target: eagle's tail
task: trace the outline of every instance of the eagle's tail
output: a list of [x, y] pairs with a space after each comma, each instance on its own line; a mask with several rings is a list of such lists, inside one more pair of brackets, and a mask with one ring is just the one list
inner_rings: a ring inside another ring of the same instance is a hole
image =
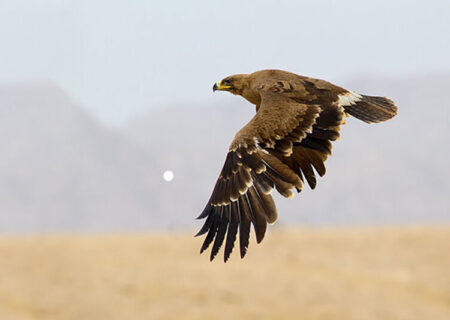
[[397, 107], [392, 100], [384, 97], [378, 97], [362, 95], [357, 94], [350, 92], [344, 99], [346, 103], [342, 104], [346, 112], [351, 115], [367, 123], [374, 123], [389, 120], [397, 114]]

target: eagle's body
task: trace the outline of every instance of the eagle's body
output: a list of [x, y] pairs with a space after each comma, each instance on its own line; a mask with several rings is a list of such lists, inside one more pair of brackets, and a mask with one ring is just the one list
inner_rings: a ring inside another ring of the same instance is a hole
[[339, 87], [323, 80], [314, 79], [279, 70], [264, 70], [249, 74], [241, 74], [228, 77], [214, 85], [214, 90], [223, 90], [240, 95], [256, 106], [256, 115], [235, 136], [230, 146], [224, 165], [210, 199], [199, 218], [207, 218], [198, 235], [208, 233], [201, 249], [201, 253], [214, 241], [210, 259], [213, 260], [225, 239], [225, 262], [233, 248], [239, 230], [239, 237], [241, 258], [245, 255], [249, 243], [250, 225], [253, 224], [258, 244], [263, 239], [268, 223], [274, 223], [277, 218], [276, 208], [270, 193], [274, 187], [285, 197], [293, 197], [293, 188], [300, 192], [306, 181], [313, 190], [316, 184], [315, 171], [322, 177], [325, 173], [324, 161], [331, 153], [331, 142], [339, 138], [339, 129], [349, 114], [368, 123], [384, 121], [396, 116], [397, 108], [392, 101], [386, 98], [365, 96]]

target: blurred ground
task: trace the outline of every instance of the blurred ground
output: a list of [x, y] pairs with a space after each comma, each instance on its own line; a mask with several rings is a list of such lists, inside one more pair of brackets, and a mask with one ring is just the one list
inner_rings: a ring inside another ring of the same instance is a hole
[[235, 251], [227, 265], [222, 262], [222, 254], [211, 264], [207, 255], [197, 255], [202, 240], [187, 234], [81, 236], [50, 236], [0, 237], [0, 320], [39, 319], [309, 319], [450, 319], [450, 227], [398, 228], [296, 229], [274, 229], [259, 246], [252, 239], [248, 255], [242, 262]]

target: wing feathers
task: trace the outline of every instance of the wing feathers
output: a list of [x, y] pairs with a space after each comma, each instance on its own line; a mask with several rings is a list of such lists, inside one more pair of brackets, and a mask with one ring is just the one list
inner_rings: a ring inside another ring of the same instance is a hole
[[293, 185], [286, 182], [282, 180], [278, 173], [271, 168], [268, 168], [265, 174], [269, 179], [273, 181], [274, 184], [277, 191], [282, 195], [287, 198], [292, 198], [293, 194], [291, 190], [293, 187]]
[[238, 202], [236, 201], [237, 202], [232, 202], [230, 205], [230, 220], [228, 228], [227, 236], [226, 240], [224, 258], [225, 263], [228, 259], [233, 249], [237, 234], [239, 223], [239, 211]]
[[245, 166], [246, 167], [252, 170], [256, 173], [258, 174], [266, 170], [265, 166], [261, 160], [260, 155], [257, 153], [250, 154], [245, 151], [239, 151], [238, 149], [238, 153], [241, 158], [242, 162]]
[[197, 218], [198, 219], [202, 219], [210, 216], [212, 209], [213, 211], [213, 206], [211, 204], [211, 199], [210, 199], [202, 212]]
[[247, 195], [250, 206], [250, 209], [252, 217], [252, 222], [256, 235], [257, 243], [260, 243], [263, 239], [267, 228], [267, 224], [264, 213], [264, 208], [254, 188], [255, 187], [250, 187]]
[[306, 159], [301, 157], [298, 158], [298, 163], [301, 169], [303, 174], [309, 185], [311, 189], [314, 189], [316, 185], [316, 178], [310, 162]]
[[[210, 214], [210, 213], [213, 207], [209, 204], [205, 207], [211, 210], [208, 210], [208, 215], [206, 220], [204, 224], [197, 234], [194, 236], [196, 237], [204, 234], [209, 231], [214, 220], [214, 214]], [[203, 213], [198, 217], [201, 218], [203, 214]]]
[[236, 174], [238, 175], [234, 175], [231, 179], [231, 183], [230, 198], [231, 201], [236, 201], [238, 198], [240, 194], [239, 192], [240, 188], [239, 179], [240, 174]]
[[303, 153], [306, 159], [308, 159], [318, 173], [321, 178], [326, 173], [326, 169], [324, 163], [327, 157], [323, 154], [314, 150], [303, 148]]
[[261, 153], [261, 157], [266, 164], [279, 176], [281, 180], [286, 182], [294, 186], [301, 186], [302, 185], [301, 181], [297, 175], [285, 164], [281, 161], [275, 156], [268, 153]]
[[210, 257], [210, 261], [212, 261], [218, 252], [224, 240], [225, 236], [228, 226], [229, 222], [228, 213], [228, 206], [224, 206], [220, 207], [220, 214], [221, 220], [219, 226], [211, 252]]
[[207, 249], [212, 241], [213, 241], [220, 223], [221, 217], [220, 215], [215, 212], [213, 212], [212, 217], [213, 215], [214, 219], [209, 229], [209, 231], [201, 248], [200, 253], [201, 253]]
[[255, 189], [260, 199], [262, 204], [263, 204], [265, 217], [267, 222], [271, 224], [275, 222], [277, 220], [278, 216], [277, 210], [274, 202], [272, 197], [271, 196], [266, 194], [262, 191], [256, 183], [255, 185]]
[[238, 203], [240, 215], [239, 231], [240, 253], [241, 258], [245, 257], [249, 243], [250, 231], [251, 219], [251, 215], [250, 210], [246, 196], [239, 197]]
[[228, 260], [232, 250], [238, 229], [239, 229], [240, 246], [241, 256], [245, 255], [248, 245], [250, 224], [253, 224], [258, 244], [263, 240], [267, 227], [267, 223], [274, 223], [278, 215], [274, 202], [270, 194], [275, 186], [283, 196], [289, 197], [293, 195], [291, 189], [302, 185], [300, 178], [285, 164], [275, 156], [259, 150], [250, 154], [242, 147], [234, 151], [230, 151], [209, 201], [199, 218], [207, 218], [203, 226], [197, 235], [207, 234], [201, 250], [202, 253], [214, 241], [211, 252], [210, 259], [214, 259], [225, 239], [225, 251], [224, 260]]
[[266, 173], [257, 174], [253, 172], [252, 173], [252, 178], [255, 186], [263, 193], [267, 195], [269, 195], [272, 191], [274, 187], [274, 184], [272, 180], [268, 177]]

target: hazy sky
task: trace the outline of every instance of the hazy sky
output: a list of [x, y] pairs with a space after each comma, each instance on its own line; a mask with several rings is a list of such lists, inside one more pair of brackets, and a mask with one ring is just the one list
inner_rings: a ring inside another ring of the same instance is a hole
[[265, 68], [280, 68], [307, 75], [331, 80], [339, 83], [349, 77], [363, 73], [373, 73], [394, 75], [428, 71], [450, 72], [450, 0], [408, 1], [378, 0], [374, 1], [161, 1], [61, 0], [0, 0], [0, 83], [45, 79], [55, 81], [80, 103], [108, 123], [118, 124], [141, 111], [169, 102], [209, 99], [212, 94], [211, 87], [215, 81], [229, 74], [250, 72]]

